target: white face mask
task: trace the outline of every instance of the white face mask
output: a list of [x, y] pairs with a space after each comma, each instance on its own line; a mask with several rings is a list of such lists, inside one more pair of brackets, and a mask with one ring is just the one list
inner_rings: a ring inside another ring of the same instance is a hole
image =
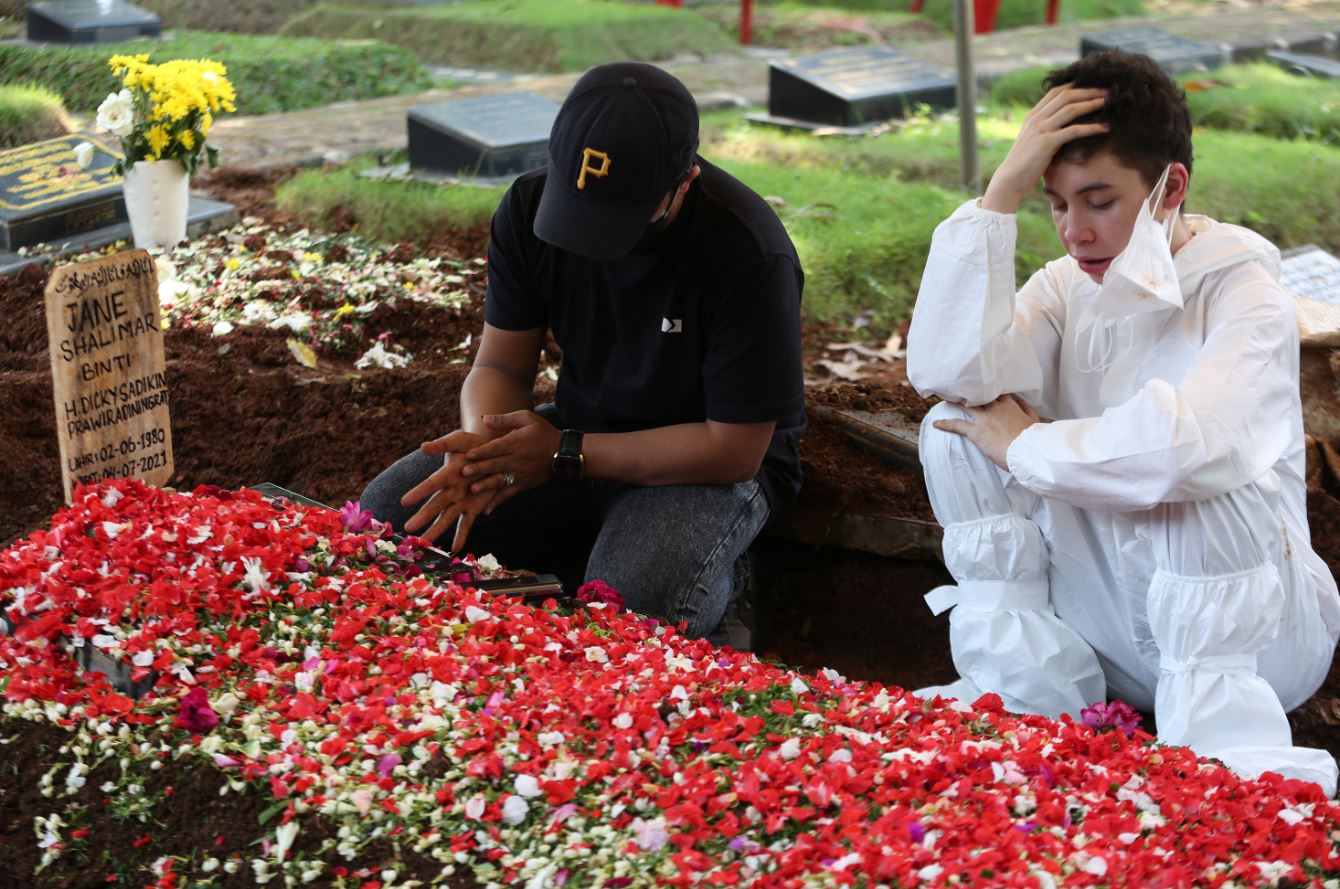
[[1098, 314], [1117, 316], [1132, 315], [1173, 306], [1182, 307], [1183, 299], [1171, 250], [1171, 243], [1179, 213], [1175, 210], [1169, 212], [1162, 224], [1155, 220], [1152, 208], [1162, 204], [1170, 165], [1165, 170], [1148, 200], [1140, 207], [1127, 245], [1106, 270], [1094, 308]]
[[1152, 193], [1139, 209], [1128, 244], [1108, 267], [1096, 296], [1081, 308], [1077, 322], [1077, 369], [1084, 373], [1101, 373], [1105, 375], [1102, 390], [1116, 404], [1125, 399], [1138, 362], [1122, 367], [1121, 357], [1128, 353], [1134, 340], [1135, 316], [1161, 309], [1183, 306], [1183, 298], [1171, 250], [1171, 240], [1180, 211], [1170, 211], [1162, 224], [1155, 220], [1152, 209], [1162, 203], [1170, 165], [1164, 171]]

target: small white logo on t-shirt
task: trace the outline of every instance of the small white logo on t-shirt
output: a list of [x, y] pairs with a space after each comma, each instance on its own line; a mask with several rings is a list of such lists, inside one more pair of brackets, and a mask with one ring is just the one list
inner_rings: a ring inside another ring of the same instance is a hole
[[682, 333], [682, 319], [675, 319], [663, 318], [661, 329], [663, 333]]

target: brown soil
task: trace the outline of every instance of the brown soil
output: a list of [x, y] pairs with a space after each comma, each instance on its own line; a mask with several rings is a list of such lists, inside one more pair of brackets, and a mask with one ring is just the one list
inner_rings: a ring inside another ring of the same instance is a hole
[[[277, 332], [240, 330], [224, 338], [173, 329], [165, 337], [172, 406], [175, 487], [212, 483], [235, 488], [270, 481], [336, 506], [357, 496], [364, 484], [391, 461], [457, 421], [459, 387], [466, 365], [448, 363], [463, 353], [445, 351], [481, 326], [481, 292], [470, 308], [460, 312], [402, 305], [376, 320], [416, 357], [405, 370], [355, 372], [346, 357], [324, 357], [314, 370], [296, 365]], [[920, 595], [950, 579], [938, 561], [890, 559], [768, 536], [757, 542], [759, 596], [771, 629], [767, 657], [806, 667], [833, 667], [846, 676], [914, 687], [953, 678], [947, 643], [947, 616], [932, 617]], [[10, 470], [0, 481], [0, 546], [41, 526], [60, 505], [61, 482], [43, 309], [46, 270], [30, 269], [0, 286], [0, 449], [10, 456]], [[812, 417], [810, 431], [800, 445], [806, 477], [803, 499], [831, 510], [907, 519], [932, 520], [919, 471], [893, 468], [858, 448], [837, 428]], [[929, 406], [907, 386], [901, 362], [871, 366], [860, 384], [825, 382], [821, 345], [845, 334], [817, 327], [806, 331], [810, 404], [872, 412], [896, 411], [917, 422]], [[151, 845], [155, 856], [214, 842], [200, 830], [226, 832], [229, 819], [254, 822], [257, 800], [232, 795], [220, 801], [208, 775], [186, 775], [173, 770], [180, 818], [164, 813], [182, 834]], [[1293, 715], [1296, 742], [1340, 752], [1340, 664], [1317, 695]], [[282, 173], [231, 171], [202, 177], [204, 188], [249, 214], [284, 223], [267, 201]], [[1340, 480], [1319, 470], [1308, 502], [1315, 544], [1335, 572], [1340, 567]], [[30, 786], [12, 776], [38, 774], [33, 764], [52, 756], [49, 739], [24, 729], [22, 745], [0, 746], [0, 786]], [[31, 819], [42, 800], [10, 797], [0, 792], [0, 847], [32, 849]], [[486, 230], [440, 230], [400, 249], [454, 258], [481, 256]], [[23, 870], [4, 871], [27, 858], [0, 855], [0, 885], [24, 884]], [[94, 885], [73, 869], [66, 869], [53, 885]], [[96, 848], [119, 849], [128, 837], [107, 832]], [[209, 810], [208, 829], [187, 813]]]
[[[91, 770], [73, 802], [87, 809], [89, 818], [81, 824], [89, 832], [43, 871], [37, 885], [31, 879], [42, 854], [33, 837], [33, 816], [57, 812], [59, 803], [41, 796], [36, 778], [58, 763], [70, 764], [71, 756], [58, 751], [71, 740], [69, 732], [51, 724], [0, 719], [0, 733], [14, 742], [0, 746], [0, 776], [4, 777], [0, 799], [0, 843], [6, 851], [0, 858], [0, 885], [15, 887], [35, 885], [76, 889], [135, 884], [162, 855], [199, 862], [209, 855], [222, 861], [241, 855], [242, 867], [233, 875], [218, 871], [216, 884], [226, 889], [256, 886], [248, 860], [260, 854], [251, 844], [275, 802], [267, 793], [251, 789], [219, 796], [226, 779], [221, 769], [185, 768], [170, 762], [144, 782], [144, 797], [158, 799], [150, 823], [111, 816], [116, 802], [100, 789], [106, 782], [121, 783], [118, 761], [106, 760]], [[347, 868], [372, 879], [384, 868], [394, 867], [402, 879], [421, 879], [427, 884], [443, 866], [408, 849], [396, 850], [387, 843], [376, 843]], [[292, 848], [294, 857], [313, 854], [335, 831], [320, 815], [307, 816]], [[442, 885], [462, 889], [479, 885], [469, 877], [454, 877]]]

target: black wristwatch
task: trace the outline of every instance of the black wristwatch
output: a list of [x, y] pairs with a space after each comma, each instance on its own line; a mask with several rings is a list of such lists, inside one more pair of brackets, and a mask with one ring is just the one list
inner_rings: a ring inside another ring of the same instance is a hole
[[562, 431], [559, 448], [553, 457], [552, 468], [552, 474], [555, 479], [581, 479], [584, 475], [584, 458], [582, 452], [583, 431], [575, 429], [566, 429]]

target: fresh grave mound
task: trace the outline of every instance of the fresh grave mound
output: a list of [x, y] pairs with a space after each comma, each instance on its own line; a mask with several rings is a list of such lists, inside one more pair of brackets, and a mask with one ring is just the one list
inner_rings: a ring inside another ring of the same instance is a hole
[[[482, 331], [484, 274], [472, 236], [435, 232], [427, 246], [373, 244], [352, 233], [316, 232], [287, 223], [250, 221], [178, 248], [159, 264], [176, 471], [170, 484], [184, 488], [207, 482], [235, 488], [268, 480], [327, 503], [354, 498], [377, 472], [428, 438], [440, 435], [458, 423], [460, 387]], [[60, 477], [43, 302], [48, 270], [31, 265], [0, 290], [0, 311], [8, 320], [0, 333], [0, 438], [23, 471], [0, 488], [0, 543], [29, 532], [60, 506]], [[810, 435], [800, 443], [809, 498], [893, 516], [931, 519], [918, 472], [888, 468], [812, 417]], [[542, 364], [536, 399], [549, 400], [560, 352], [551, 341]], [[914, 414], [919, 400], [905, 387], [900, 401], [868, 392], [857, 401], [905, 407]], [[812, 399], [850, 404], [856, 387], [811, 388]], [[231, 196], [268, 185], [240, 175], [226, 181]]]
[[[17, 630], [0, 642], [4, 676], [4, 882], [99, 886], [107, 881], [202, 886], [273, 881], [379, 887], [405, 878], [541, 886], [888, 884], [1077, 885], [1317, 885], [1340, 874], [1340, 806], [1311, 785], [1270, 776], [1247, 782], [1181, 748], [1157, 747], [1147, 735], [1006, 714], [992, 695], [972, 705], [922, 702], [893, 687], [784, 670], [617, 610], [614, 593], [597, 589], [588, 607], [531, 606], [421, 575], [415, 541], [392, 542], [361, 513], [271, 505], [252, 491], [173, 493], [123, 481], [85, 489], [42, 530], [0, 554], [0, 603]], [[96, 651], [154, 686], [137, 700], [115, 691], [102, 673], [78, 671], [71, 651]], [[214, 838], [193, 823], [217, 798], [227, 815]]]
[[[379, 246], [348, 234], [338, 235], [252, 223], [194, 242], [160, 262], [160, 296], [166, 323], [165, 340], [176, 468], [172, 484], [219, 483], [235, 487], [269, 480], [322, 500], [342, 502], [402, 454], [456, 420], [458, 392], [478, 333], [483, 284], [482, 264], [473, 260], [423, 255], [409, 245]], [[47, 271], [31, 265], [0, 291], [0, 309], [10, 321], [0, 334], [0, 439], [24, 471], [0, 488], [0, 542], [34, 529], [60, 505], [60, 472], [43, 305]]]

